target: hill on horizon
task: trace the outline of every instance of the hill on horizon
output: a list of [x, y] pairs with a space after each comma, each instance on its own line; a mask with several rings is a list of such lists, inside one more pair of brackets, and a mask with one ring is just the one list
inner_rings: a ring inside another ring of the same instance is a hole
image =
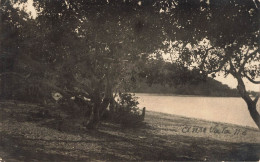
[[136, 86], [132, 89], [130, 91], [134, 93], [163, 93], [168, 94], [189, 95], [196, 95], [209, 96], [230, 97], [238, 97], [240, 96], [237, 90], [231, 88], [227, 85], [220, 82], [212, 78], [208, 77], [206, 81], [200, 82], [196, 84], [188, 84], [176, 86], [175, 87], [167, 85], [158, 84], [154, 84], [150, 85], [144, 81], [145, 80], [136, 82]]

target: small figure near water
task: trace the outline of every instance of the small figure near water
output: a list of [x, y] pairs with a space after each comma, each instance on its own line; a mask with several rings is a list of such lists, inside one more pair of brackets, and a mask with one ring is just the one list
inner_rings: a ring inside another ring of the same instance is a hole
[[145, 115], [146, 107], [143, 107], [142, 114], [142, 120], [144, 120]]

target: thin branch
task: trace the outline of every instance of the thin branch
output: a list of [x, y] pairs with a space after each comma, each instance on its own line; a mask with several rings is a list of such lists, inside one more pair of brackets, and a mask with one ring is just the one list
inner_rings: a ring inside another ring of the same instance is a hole
[[[250, 49], [248, 46], [247, 53], [246, 51], [244, 62], [243, 62], [241, 66], [240, 64], [240, 68], [239, 71], [243, 71], [242, 70], [247, 62], [248, 58], [249, 60], [248, 53]], [[242, 60], [242, 55], [240, 59]], [[242, 53], [241, 51], [240, 54]]]
[[176, 1], [172, 1], [172, 3], [175, 7], [179, 7], [178, 6], [175, 2]]
[[210, 50], [215, 48], [216, 47], [211, 47], [207, 49], [206, 50], [204, 57], [205, 56], [204, 62], [207, 57], [208, 53]]
[[186, 46], [188, 43], [189, 42], [185, 42], [184, 40], [183, 45], [181, 50], [183, 51], [183, 50]]
[[259, 98], [259, 94], [258, 93], [253, 102], [256, 104], [258, 102]]
[[255, 4], [256, 8], [258, 8], [257, 1], [259, 0], [253, 0], [254, 4]]
[[207, 49], [206, 48], [206, 53], [207, 55], [208, 51], [215, 48], [213, 45], [212, 47], [211, 47]]
[[235, 75], [235, 78], [237, 78], [237, 74], [238, 74], [232, 62], [231, 58], [229, 58], [230, 68], [231, 73], [234, 77]]
[[203, 55], [202, 60], [200, 66], [203, 67], [204, 67], [205, 62], [209, 51], [214, 48], [216, 47], [211, 47], [205, 50], [205, 54]]
[[[221, 60], [220, 66], [216, 69], [211, 71], [210, 73], [215, 73], [220, 71], [225, 65], [229, 60], [231, 64], [232, 63], [231, 58], [230, 56], [232, 55], [228, 55], [226, 56], [222, 56], [223, 60], [222, 62]], [[233, 68], [235, 69], [234, 66]], [[232, 65], [233, 67], [233, 64]]]
[[251, 78], [244, 72], [244, 76], [251, 82], [255, 84], [260, 84], [260, 81], [256, 81]]
[[3, 72], [5, 73], [1, 73], [0, 76], [1, 77], [5, 75], [14, 75], [24, 79], [26, 79], [30, 77], [31, 73], [27, 74], [28, 75], [23, 75], [18, 73], [12, 72]]
[[239, 72], [239, 73], [243, 71], [244, 69], [244, 67], [247, 62], [250, 58], [254, 57], [255, 53], [256, 55], [259, 50], [259, 48], [253, 52], [248, 55], [247, 54], [248, 54], [249, 50], [249, 47], [246, 54], [247, 56], [245, 57], [244, 61], [240, 67]]
[[170, 57], [172, 64], [173, 62], [172, 53], [170, 53]]
[[227, 58], [223, 60], [220, 65], [217, 69], [211, 71], [210, 73], [214, 73], [218, 72], [223, 68], [226, 63], [226, 62], [228, 59]]

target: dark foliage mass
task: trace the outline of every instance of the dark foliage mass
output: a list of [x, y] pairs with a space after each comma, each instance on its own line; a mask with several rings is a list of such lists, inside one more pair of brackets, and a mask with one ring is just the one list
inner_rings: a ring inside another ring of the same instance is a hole
[[135, 87], [130, 91], [137, 93], [156, 93], [163, 94], [184, 95], [194, 95], [205, 96], [226, 97], [238, 97], [240, 96], [237, 90], [236, 89], [232, 89], [226, 85], [223, 85], [222, 83], [211, 78], [206, 78], [206, 80], [205, 81], [201, 81], [198, 83], [187, 84], [175, 86], [173, 87], [166, 84], [167, 85], [158, 84], [154, 84], [150, 85], [143, 81], [137, 82]]

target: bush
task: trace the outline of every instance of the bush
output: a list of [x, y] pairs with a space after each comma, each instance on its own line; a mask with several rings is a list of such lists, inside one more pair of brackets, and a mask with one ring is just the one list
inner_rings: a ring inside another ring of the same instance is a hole
[[135, 126], [141, 123], [144, 119], [144, 117], [141, 111], [138, 106], [139, 102], [137, 101], [138, 97], [136, 97], [132, 94], [126, 93], [120, 93], [116, 99], [115, 110], [116, 111], [111, 111], [111, 110], [107, 112], [106, 116], [112, 117], [112, 119], [114, 122], [122, 124], [124, 126]]

